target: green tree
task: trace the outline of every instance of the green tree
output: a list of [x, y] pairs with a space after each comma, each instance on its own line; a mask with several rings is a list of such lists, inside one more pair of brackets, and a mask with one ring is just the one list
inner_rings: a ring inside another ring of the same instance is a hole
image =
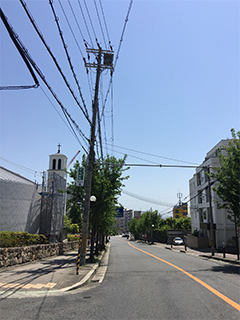
[[80, 166], [79, 160], [78, 162], [77, 160], [73, 167], [73, 169], [70, 169], [69, 175], [72, 179], [71, 183], [68, 184], [67, 190], [68, 198], [66, 202], [67, 216], [67, 217], [70, 221], [70, 223], [77, 224], [81, 230], [82, 220], [83, 203], [84, 191], [84, 187], [78, 186], [76, 186], [77, 172], [77, 170]]
[[139, 239], [140, 237], [144, 237], [145, 240], [147, 240], [146, 237], [150, 240], [151, 229], [151, 225], [154, 225], [154, 230], [158, 228], [161, 217], [157, 210], [153, 211], [149, 210], [149, 211], [144, 212], [139, 220], [133, 219], [128, 223], [129, 229], [129, 231], [133, 234], [134, 234], [135, 239]]
[[[103, 235], [111, 234], [113, 229], [116, 222], [115, 215], [116, 217], [116, 209], [118, 205], [118, 199], [121, 194], [121, 191], [124, 186], [123, 181], [129, 178], [129, 176], [123, 176], [123, 174], [128, 168], [123, 168], [126, 159], [125, 155], [123, 159], [117, 159], [113, 156], [107, 156], [104, 161], [104, 165], [102, 165], [100, 161], [96, 159], [93, 173], [92, 188], [92, 194], [96, 196], [97, 201], [94, 205], [94, 217], [91, 213], [91, 220], [93, 229], [97, 234], [97, 238], [101, 237], [100, 238], [101, 243], [103, 243]], [[96, 249], [98, 249], [98, 240], [97, 242]]]
[[[228, 219], [235, 223], [236, 239], [238, 258], [239, 259], [238, 237], [237, 230], [240, 225], [240, 160], [240, 130], [236, 133], [234, 129], [231, 129], [232, 137], [227, 146], [223, 146], [223, 150], [219, 149], [219, 158], [220, 166], [214, 168], [214, 170], [210, 176], [218, 181], [218, 185], [212, 189], [216, 192], [220, 200], [217, 199], [215, 200], [219, 209], [223, 208], [227, 210], [228, 214]], [[222, 154], [224, 150], [226, 154]]]
[[[116, 216], [116, 208], [118, 205], [118, 198], [121, 194], [121, 191], [124, 186], [123, 181], [129, 178], [128, 176], [123, 176], [124, 171], [129, 168], [123, 168], [126, 159], [126, 155], [123, 159], [117, 159], [112, 156], [107, 156], [104, 160], [104, 166], [100, 160], [96, 160], [94, 165], [92, 177], [92, 186], [91, 195], [96, 196], [96, 202], [91, 202], [89, 221], [89, 230], [91, 229], [92, 233], [91, 250], [91, 254], [93, 250], [95, 235], [97, 239], [96, 246], [96, 254], [98, 254], [98, 238], [103, 245], [103, 235], [107, 235], [111, 234], [116, 224], [115, 214]], [[67, 202], [67, 216], [73, 224], [77, 223], [81, 227], [81, 218], [83, 209], [84, 193], [84, 187], [76, 186], [77, 170], [80, 165], [78, 161], [74, 164], [74, 168], [70, 172], [70, 177], [72, 178], [72, 182], [68, 185], [67, 192], [70, 196]], [[86, 169], [87, 167], [87, 157], [83, 156], [81, 165]]]
[[139, 233], [137, 231], [137, 226], [138, 220], [136, 218], [132, 218], [134, 219], [131, 219], [128, 223], [129, 232], [133, 235], [135, 240], [139, 240]]

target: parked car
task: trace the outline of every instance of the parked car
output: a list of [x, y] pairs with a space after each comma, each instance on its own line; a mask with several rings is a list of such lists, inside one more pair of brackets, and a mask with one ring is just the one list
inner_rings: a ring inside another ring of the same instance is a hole
[[178, 237], [176, 237], [175, 239], [174, 237], [173, 244], [176, 245], [183, 245], [184, 243], [182, 238]]
[[129, 234], [123, 234], [122, 237], [127, 237], [127, 240], [129, 238]]

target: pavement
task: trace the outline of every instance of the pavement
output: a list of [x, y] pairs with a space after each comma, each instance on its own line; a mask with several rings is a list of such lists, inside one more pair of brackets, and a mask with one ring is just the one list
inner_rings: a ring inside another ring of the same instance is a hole
[[237, 264], [240, 265], [240, 260], [237, 259], [237, 255], [235, 254], [225, 253], [225, 258], [223, 254], [223, 253], [214, 252], [214, 255], [212, 255], [211, 248], [197, 249], [183, 246], [179, 245], [169, 245], [162, 243], [154, 242], [154, 246], [169, 250], [176, 251], [187, 254], [216, 260], [223, 261], [227, 263]]
[[[79, 267], [78, 276], [76, 273], [76, 263], [78, 251], [77, 250], [66, 253], [60, 256], [56, 256], [29, 263], [3, 268], [0, 269], [0, 299], [17, 294], [21, 296], [26, 295], [53, 293], [62, 293], [79, 288], [91, 282], [101, 283], [104, 277], [107, 268], [104, 262], [109, 255], [110, 247], [110, 242], [106, 246], [106, 251], [103, 251], [97, 258], [98, 260], [94, 263], [87, 263], [84, 265]], [[88, 247], [86, 254], [86, 263], [90, 255], [90, 247]]]
[[[35, 262], [0, 269], [0, 298], [4, 299], [17, 293], [21, 295], [25, 294], [27, 296], [36, 294], [57, 293], [64, 293], [84, 286], [89, 283], [100, 283], [103, 281], [107, 268], [111, 242], [111, 240], [106, 247], [106, 251], [102, 252], [96, 263], [87, 263], [83, 266], [80, 266], [78, 275], [76, 275], [76, 268], [77, 250], [65, 253], [64, 255], [52, 257]], [[227, 263], [236, 264], [240, 265], [240, 262], [235, 255], [227, 253], [224, 258], [222, 253], [216, 253], [212, 256], [210, 248], [199, 250], [181, 246], [173, 246], [155, 242], [153, 245], [158, 248], [170, 250], [185, 254], [193, 255], [206, 258], [224, 261]], [[87, 250], [86, 261], [87, 261], [90, 251], [89, 246]]]

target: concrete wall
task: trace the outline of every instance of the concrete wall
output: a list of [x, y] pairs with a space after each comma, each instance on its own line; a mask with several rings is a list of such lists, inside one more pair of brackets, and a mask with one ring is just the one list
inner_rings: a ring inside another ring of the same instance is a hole
[[41, 197], [38, 192], [41, 192], [41, 186], [39, 186], [34, 183], [24, 183], [6, 180], [0, 180], [0, 213], [1, 211], [0, 231], [26, 231], [30, 233], [38, 233], [39, 231], [40, 216], [41, 202]]
[[187, 237], [187, 246], [193, 248], [208, 248], [209, 246], [209, 238], [203, 237], [196, 237], [188, 234]]

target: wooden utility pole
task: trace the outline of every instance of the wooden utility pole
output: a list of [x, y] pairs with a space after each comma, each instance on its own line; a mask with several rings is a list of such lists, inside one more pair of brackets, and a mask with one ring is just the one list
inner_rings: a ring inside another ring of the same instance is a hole
[[[93, 63], [87, 63], [84, 59], [86, 68], [91, 67], [97, 68], [94, 100], [92, 106], [92, 119], [91, 128], [90, 147], [88, 159], [87, 175], [85, 191], [84, 209], [83, 213], [82, 234], [82, 248], [80, 256], [80, 265], [84, 265], [86, 262], [86, 252], [88, 232], [89, 213], [90, 207], [90, 201], [92, 182], [92, 173], [95, 160], [94, 144], [95, 144], [96, 119], [98, 107], [98, 103], [99, 83], [100, 79], [101, 69], [112, 69], [112, 64], [113, 52], [111, 51], [102, 50], [99, 45], [99, 49], [87, 49], [88, 54], [90, 53], [97, 54], [97, 64]], [[101, 62], [102, 54], [104, 54], [104, 63], [102, 66]]]

